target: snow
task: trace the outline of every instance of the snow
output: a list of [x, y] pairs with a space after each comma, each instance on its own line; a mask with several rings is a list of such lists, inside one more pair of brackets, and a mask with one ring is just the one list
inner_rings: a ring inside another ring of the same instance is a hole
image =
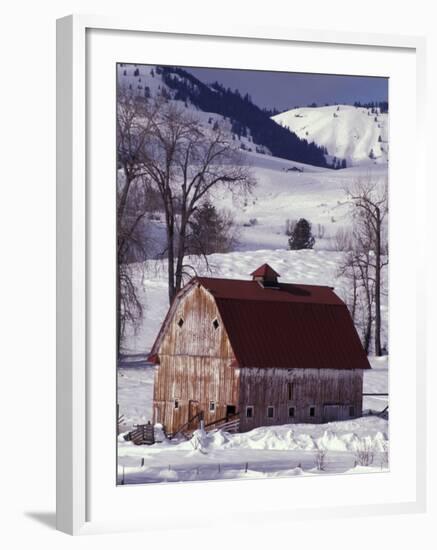
[[[386, 164], [388, 157], [388, 114], [372, 113], [370, 109], [345, 105], [334, 105], [329, 106], [310, 108], [296, 108], [271, 117], [274, 121], [296, 133], [299, 137], [326, 147], [330, 156], [339, 159], [346, 159], [348, 165], [370, 165], [374, 163]], [[368, 158], [372, 149], [376, 159]]]
[[[354, 420], [317, 425], [297, 424], [269, 427], [261, 427], [245, 433], [232, 434], [217, 430], [212, 432], [196, 431], [191, 439], [163, 440], [150, 446], [138, 446], [124, 440], [123, 435], [118, 437], [118, 480], [124, 479], [124, 483], [142, 483], [151, 482], [271, 477], [363, 471], [363, 464], [359, 464], [358, 452], [368, 449], [373, 456], [364, 472], [386, 471], [388, 466], [388, 422], [374, 415]], [[317, 469], [317, 463], [322, 455], [324, 464], [323, 469]]]

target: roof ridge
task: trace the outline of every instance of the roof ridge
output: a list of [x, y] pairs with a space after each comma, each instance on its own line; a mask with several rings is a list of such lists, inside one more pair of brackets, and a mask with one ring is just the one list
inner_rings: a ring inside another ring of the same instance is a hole
[[[206, 279], [226, 281], [227, 283], [238, 282], [250, 283], [259, 284], [255, 281], [250, 279], [233, 279], [222, 277], [195, 276], [194, 279]], [[329, 289], [334, 290], [335, 287], [328, 285], [313, 284], [307, 283], [285, 282], [278, 282], [278, 285], [285, 285], [304, 286], [321, 288], [325, 288]]]

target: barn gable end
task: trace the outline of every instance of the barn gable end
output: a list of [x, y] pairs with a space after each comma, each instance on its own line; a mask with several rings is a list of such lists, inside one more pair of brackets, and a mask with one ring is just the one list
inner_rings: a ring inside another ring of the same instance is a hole
[[207, 356], [233, 359], [234, 357], [227, 332], [213, 296], [202, 286], [194, 283], [189, 290], [178, 300], [167, 322], [165, 331], [155, 351], [159, 356], [166, 355]]
[[[175, 299], [153, 348], [152, 354], [159, 366], [155, 372], [154, 389], [154, 422], [161, 422], [169, 433], [174, 433], [189, 422], [196, 414], [202, 412], [206, 424], [227, 416], [230, 407], [237, 411], [239, 390], [239, 369], [235, 367], [235, 357], [224, 325], [213, 296], [199, 284], [190, 284], [189, 288]], [[198, 425], [198, 419], [193, 426], [186, 426], [187, 430]]]

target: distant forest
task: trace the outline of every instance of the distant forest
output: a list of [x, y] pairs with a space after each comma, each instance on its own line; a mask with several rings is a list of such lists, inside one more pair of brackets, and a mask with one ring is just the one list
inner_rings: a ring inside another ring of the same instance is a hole
[[[389, 105], [387, 101], [372, 101], [363, 103], [359, 102], [354, 102], [353, 106], [357, 108], [361, 108], [370, 109], [373, 113], [377, 109], [379, 109], [380, 113], [389, 113]], [[269, 109], [265, 108], [262, 110], [270, 117], [277, 115], [282, 112], [276, 108]], [[306, 108], [315, 108], [325, 106], [338, 105], [338, 103], [330, 103], [318, 104], [314, 102], [307, 105]], [[305, 107], [303, 106], [296, 105], [285, 110], [297, 109]]]
[[255, 144], [267, 147], [274, 156], [286, 159], [322, 167], [334, 167], [327, 162], [325, 157], [327, 153], [326, 149], [299, 137], [290, 130], [279, 125], [271, 119], [268, 112], [260, 108], [253, 103], [249, 94], [242, 96], [238, 90], [227, 89], [217, 82], [209, 86], [204, 84], [188, 72], [178, 67], [158, 67], [156, 73], [161, 74], [165, 84], [176, 92], [175, 99], [183, 101], [189, 101], [203, 111], [215, 113], [229, 119], [234, 133], [239, 136], [246, 136], [249, 129]]
[[365, 108], [370, 109], [374, 112], [377, 108], [382, 113], [388, 113], [389, 109], [389, 106], [387, 101], [377, 101], [373, 102], [374, 101], [366, 103], [354, 102], [354, 106], [358, 108]]

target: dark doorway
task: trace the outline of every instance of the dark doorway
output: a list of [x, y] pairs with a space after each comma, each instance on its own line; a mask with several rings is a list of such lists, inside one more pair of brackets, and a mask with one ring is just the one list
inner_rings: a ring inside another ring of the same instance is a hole
[[198, 418], [194, 418], [198, 415], [199, 411], [199, 402], [194, 400], [190, 400], [189, 403], [189, 417], [188, 415], [189, 424], [188, 428], [191, 429], [197, 429], [199, 422]]
[[326, 422], [336, 422], [341, 419], [341, 405], [334, 403], [335, 404], [324, 405], [323, 410], [323, 421]]
[[227, 405], [226, 408], [226, 417], [228, 417], [236, 414], [236, 409], [235, 405]]

